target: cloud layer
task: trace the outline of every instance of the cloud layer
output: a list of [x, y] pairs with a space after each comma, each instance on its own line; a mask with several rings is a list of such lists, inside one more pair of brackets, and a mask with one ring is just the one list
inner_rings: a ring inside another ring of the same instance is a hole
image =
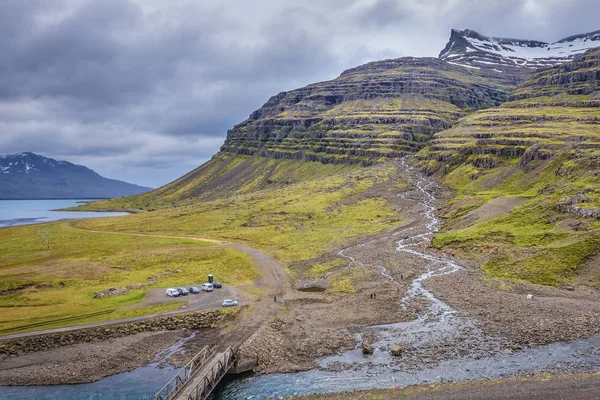
[[106, 176], [156, 187], [175, 179], [209, 159], [219, 149], [228, 128], [244, 119], [275, 93], [337, 76], [342, 70], [372, 60], [405, 56], [436, 56], [446, 43], [450, 28], [472, 28], [486, 35], [554, 41], [572, 34], [599, 29], [600, 4], [595, 0], [413, 0], [302, 0], [280, 1], [208, 0], [2, 0], [0, 8], [0, 153], [30, 151], [83, 164]]

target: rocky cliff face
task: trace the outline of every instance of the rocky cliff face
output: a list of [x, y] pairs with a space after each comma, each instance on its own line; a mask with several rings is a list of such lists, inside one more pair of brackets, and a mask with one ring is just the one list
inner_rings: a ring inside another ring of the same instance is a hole
[[468, 111], [496, 106], [505, 101], [514, 81], [498, 77], [485, 76], [434, 58], [402, 58], [371, 63], [345, 71], [336, 79], [276, 95], [246, 120], [229, 131], [222, 152], [282, 158], [290, 158], [331, 163], [360, 163], [367, 165], [379, 160], [416, 152], [423, 148], [434, 133], [449, 128]]
[[340, 77], [274, 96], [245, 121], [231, 129], [221, 150], [230, 153], [337, 163], [370, 164], [380, 160], [417, 152], [424, 147], [434, 133], [450, 128], [457, 120], [471, 111], [495, 107], [507, 100], [508, 93], [537, 68], [563, 64], [592, 47], [600, 45], [600, 31], [567, 38], [552, 44], [537, 41], [486, 37], [472, 30], [452, 30], [450, 40], [438, 58], [405, 58], [373, 62], [343, 72]]
[[[450, 170], [468, 161], [478, 168], [495, 167], [512, 158], [520, 157], [519, 164], [523, 167], [536, 160], [549, 159], [560, 152], [578, 164], [596, 168], [600, 166], [600, 51], [598, 47], [571, 62], [542, 70], [535, 73], [514, 91], [508, 102], [499, 107], [486, 110], [471, 115], [452, 128], [434, 135], [429, 147], [418, 155], [426, 164], [427, 171]], [[556, 172], [562, 174], [569, 174], [565, 170]]]
[[541, 41], [487, 37], [469, 29], [461, 31], [453, 29], [448, 43], [440, 54], [440, 58], [452, 64], [459, 65], [472, 69], [493, 71], [515, 76], [522, 77], [537, 69], [560, 64], [570, 61], [590, 49], [600, 45], [600, 31], [572, 36], [550, 44]]

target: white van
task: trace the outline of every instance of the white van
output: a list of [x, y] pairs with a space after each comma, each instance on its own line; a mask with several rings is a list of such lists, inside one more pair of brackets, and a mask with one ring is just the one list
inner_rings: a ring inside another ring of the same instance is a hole
[[166, 289], [166, 295], [170, 297], [179, 297], [180, 294], [178, 290], [173, 288], [170, 288]]
[[204, 291], [210, 292], [213, 291], [213, 285], [210, 283], [204, 283], [201, 285], [201, 289]]

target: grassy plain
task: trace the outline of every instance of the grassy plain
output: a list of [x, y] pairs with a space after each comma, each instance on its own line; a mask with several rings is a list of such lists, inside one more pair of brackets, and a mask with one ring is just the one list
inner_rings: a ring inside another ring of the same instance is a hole
[[[123, 318], [171, 310], [179, 307], [186, 302], [123, 310], [127, 306], [141, 302], [147, 289], [189, 284], [203, 280], [208, 273], [212, 273], [227, 284], [242, 285], [250, 283], [256, 274], [253, 262], [248, 256], [234, 249], [189, 239], [142, 237], [128, 234], [87, 232], [71, 228], [72, 221], [44, 225], [44, 229], [53, 229], [50, 249], [42, 248], [40, 244], [39, 226], [24, 226], [0, 230], [0, 334]], [[151, 281], [156, 283], [142, 288], [130, 290], [121, 295], [95, 299], [94, 294], [112, 287], [122, 288]]]
[[[54, 223], [43, 228], [53, 230], [51, 250], [40, 249], [38, 226], [27, 226], [0, 230], [0, 332], [8, 333], [146, 314], [180, 307], [176, 304], [149, 308], [122, 309], [143, 300], [145, 290], [157, 287], [177, 286], [200, 281], [209, 273], [213, 273], [226, 284], [249, 284], [256, 275], [252, 261], [244, 254], [228, 247], [192, 240], [197, 237], [245, 244], [275, 256], [286, 265], [291, 275], [316, 276], [343, 265], [343, 260], [321, 262], [321, 257], [341, 248], [355, 237], [373, 234], [396, 226], [402, 222], [397, 210], [389, 205], [386, 196], [394, 194], [407, 184], [392, 163], [362, 169], [342, 168], [341, 173], [332, 173], [331, 166], [323, 166], [324, 171], [315, 171], [315, 164], [292, 164], [286, 159], [286, 165], [298, 175], [311, 170], [315, 177], [303, 182], [252, 190], [240, 190], [233, 196], [208, 200], [197, 199], [195, 203], [189, 204], [190, 199], [182, 199], [179, 206], [157, 202], [147, 206], [157, 210], [117, 217]], [[129, 291], [122, 295], [94, 299], [94, 293], [113, 287], [124, 287], [146, 282], [155, 278], [156, 284]], [[354, 290], [351, 276], [331, 274], [332, 292], [346, 293]], [[119, 199], [100, 204], [111, 208]], [[292, 171], [278, 171], [283, 176], [292, 176]], [[159, 236], [174, 236], [183, 238], [163, 238]], [[164, 274], [175, 269], [182, 272]]]
[[86, 229], [108, 231], [137, 232], [183, 236], [198, 236], [246, 244], [273, 255], [286, 264], [314, 259], [329, 251], [338, 249], [351, 238], [375, 233], [398, 225], [402, 221], [397, 212], [388, 205], [385, 194], [395, 192], [402, 182], [395, 174], [397, 168], [393, 165], [386, 164], [281, 187], [240, 194], [227, 198], [201, 202], [176, 208], [169, 208], [121, 217], [73, 222], [75, 226]]

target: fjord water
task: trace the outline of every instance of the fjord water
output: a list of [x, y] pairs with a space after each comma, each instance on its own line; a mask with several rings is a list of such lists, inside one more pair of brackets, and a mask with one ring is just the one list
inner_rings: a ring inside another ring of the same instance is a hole
[[89, 212], [67, 211], [51, 211], [53, 210], [76, 206], [84, 202], [93, 201], [84, 199], [68, 199], [64, 200], [0, 200], [0, 227], [4, 227], [40, 223], [68, 219], [94, 218], [127, 215], [127, 213], [121, 212]]

